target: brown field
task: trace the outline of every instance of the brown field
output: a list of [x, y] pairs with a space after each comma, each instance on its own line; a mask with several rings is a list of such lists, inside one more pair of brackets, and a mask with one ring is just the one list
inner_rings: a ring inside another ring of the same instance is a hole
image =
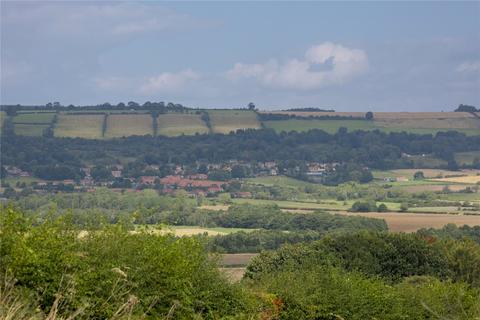
[[54, 133], [55, 137], [75, 137], [95, 139], [102, 139], [102, 127], [104, 115], [68, 115], [60, 114], [54, 129]]
[[107, 127], [105, 135], [106, 138], [110, 138], [131, 136], [136, 135], [140, 136], [147, 135], [153, 135], [153, 120], [150, 114], [112, 114], [107, 117]]
[[249, 264], [252, 258], [259, 254], [256, 253], [240, 253], [236, 254], [221, 254], [222, 258], [221, 263], [222, 266], [245, 266]]
[[422, 228], [441, 228], [445, 225], [451, 223], [460, 226], [467, 225], [471, 226], [480, 225], [480, 216], [468, 215], [435, 214], [421, 213], [403, 213], [395, 212], [377, 213], [373, 212], [367, 213], [355, 213], [342, 211], [344, 212], [333, 212], [353, 216], [360, 216], [383, 219], [386, 221], [390, 231], [397, 232], [414, 232]]

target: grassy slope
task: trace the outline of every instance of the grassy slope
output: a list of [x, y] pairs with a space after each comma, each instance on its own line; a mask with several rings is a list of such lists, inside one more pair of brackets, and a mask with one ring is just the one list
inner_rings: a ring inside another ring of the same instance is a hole
[[14, 126], [14, 130], [16, 135], [27, 136], [42, 136], [45, 129], [47, 129], [49, 125], [48, 124], [44, 125], [37, 125], [15, 124]]
[[127, 136], [136, 135], [142, 136], [143, 135], [153, 135], [152, 118], [150, 114], [142, 114], [134, 115], [130, 114], [126, 115], [122, 114], [116, 114], [114, 115], [109, 115], [107, 119], [107, 129], [105, 135], [106, 138], [110, 138]]
[[55, 113], [34, 113], [32, 114], [20, 114], [14, 117], [13, 118], [13, 122], [16, 123], [35, 123], [50, 124], [52, 121], [55, 115]]
[[[443, 126], [441, 121], [434, 122], [431, 120], [412, 120], [410, 121], [404, 120], [398, 123], [386, 121], [349, 120], [304, 120], [293, 119], [289, 120], [269, 121], [263, 121], [265, 127], [274, 129], [278, 132], [285, 131], [307, 131], [313, 129], [320, 129], [330, 133], [336, 133], [340, 127], [347, 127], [349, 131], [362, 130], [373, 130], [377, 129], [384, 132], [400, 132], [404, 131], [419, 134], [435, 134], [441, 131], [455, 130], [470, 135], [476, 135], [480, 134], [480, 129], [476, 128], [454, 128], [451, 124], [447, 123]], [[462, 119], [453, 119], [458, 123], [466, 121]], [[430, 125], [422, 127], [422, 123]], [[477, 120], [469, 119], [469, 121], [475, 122]]]
[[95, 139], [101, 139], [102, 126], [104, 115], [59, 115], [58, 120], [55, 127], [54, 134], [57, 137], [77, 137]]
[[180, 114], [173, 113], [169, 114], [165, 114], [161, 115], [157, 118], [158, 128], [158, 134], [167, 136], [190, 135], [206, 133], [209, 131], [207, 127], [199, 115], [193, 114]]
[[257, 129], [261, 127], [261, 123], [257, 120], [257, 116], [255, 112], [246, 110], [207, 110], [210, 118], [213, 130], [216, 133], [227, 133], [241, 129], [252, 128]]

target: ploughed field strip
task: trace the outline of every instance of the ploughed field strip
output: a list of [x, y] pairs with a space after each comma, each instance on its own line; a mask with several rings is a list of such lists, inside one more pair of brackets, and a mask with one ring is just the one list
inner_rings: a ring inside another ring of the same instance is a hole
[[147, 135], [153, 135], [153, 122], [152, 118], [150, 114], [112, 114], [107, 117], [106, 129], [104, 137], [109, 138], [124, 137], [136, 135], [140, 136]]
[[158, 130], [157, 134], [160, 135], [170, 136], [189, 135], [202, 134], [207, 133], [210, 131], [203, 120], [202, 120], [200, 115], [194, 114], [189, 114], [171, 113], [169, 114], [162, 114], [158, 116], [157, 121]]
[[58, 119], [54, 131], [54, 135], [57, 137], [69, 137], [74, 138], [76, 137], [94, 139], [98, 139], [102, 138], [102, 127], [105, 115], [101, 114], [75, 115], [62, 114], [58, 116]]
[[261, 125], [257, 118], [256, 112], [245, 110], [207, 110], [210, 120], [213, 132], [218, 133], [228, 134], [229, 132], [234, 131], [241, 129], [257, 129], [261, 128]]

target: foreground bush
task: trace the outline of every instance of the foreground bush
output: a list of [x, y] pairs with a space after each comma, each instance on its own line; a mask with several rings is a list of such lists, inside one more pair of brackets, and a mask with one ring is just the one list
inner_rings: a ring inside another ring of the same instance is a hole
[[78, 313], [83, 318], [117, 318], [121, 315], [147, 315], [156, 318], [170, 317], [179, 319], [204, 318], [217, 318], [230, 315], [239, 317], [252, 312], [253, 301], [250, 295], [237, 285], [231, 285], [219, 273], [216, 263], [205, 251], [202, 243], [193, 238], [176, 239], [170, 236], [154, 236], [146, 232], [130, 233], [121, 224], [105, 227], [95, 231], [76, 230], [68, 221], [68, 215], [61, 219], [47, 219], [36, 227], [13, 208], [5, 208], [1, 212], [0, 253], [0, 271], [3, 278], [8, 277], [16, 279], [15, 290], [29, 296], [28, 301], [35, 300], [41, 312], [46, 314], [54, 308], [57, 315], [70, 315]]

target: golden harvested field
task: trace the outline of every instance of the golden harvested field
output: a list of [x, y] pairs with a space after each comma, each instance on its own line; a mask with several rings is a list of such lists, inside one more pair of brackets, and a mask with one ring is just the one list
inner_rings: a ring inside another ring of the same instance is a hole
[[477, 176], [469, 176], [457, 177], [443, 178], [435, 179], [431, 179], [431, 181], [446, 182], [455, 183], [474, 184], [476, 184], [480, 182], [480, 175], [475, 175]]
[[104, 115], [74, 115], [60, 114], [58, 118], [54, 131], [54, 137], [76, 137], [94, 139], [102, 139], [102, 127]]
[[153, 135], [153, 120], [150, 114], [112, 114], [107, 117], [107, 126], [105, 134], [105, 138], [127, 137], [128, 136], [137, 135], [141, 136], [146, 135]]
[[187, 135], [193, 135], [197, 133], [201, 134], [210, 132], [209, 130], [204, 122], [199, 115], [193, 114], [179, 114], [172, 113], [170, 114], [162, 114], [157, 118], [158, 130], [158, 135], [172, 136]]
[[235, 131], [239, 129], [249, 129], [247, 128], [257, 129], [261, 128], [261, 125], [257, 118], [256, 112], [245, 110], [208, 110], [213, 132], [218, 133], [222, 133], [227, 134], [232, 131]]
[[374, 212], [366, 213], [338, 212], [333, 212], [353, 216], [361, 216], [375, 218], [384, 219], [388, 225], [390, 231], [399, 232], [414, 232], [422, 228], [441, 228], [445, 225], [451, 223], [455, 224], [459, 226], [467, 225], [471, 226], [480, 225], [480, 216], [468, 215], [435, 214], [421, 213], [401, 213], [397, 212], [375, 213]]

